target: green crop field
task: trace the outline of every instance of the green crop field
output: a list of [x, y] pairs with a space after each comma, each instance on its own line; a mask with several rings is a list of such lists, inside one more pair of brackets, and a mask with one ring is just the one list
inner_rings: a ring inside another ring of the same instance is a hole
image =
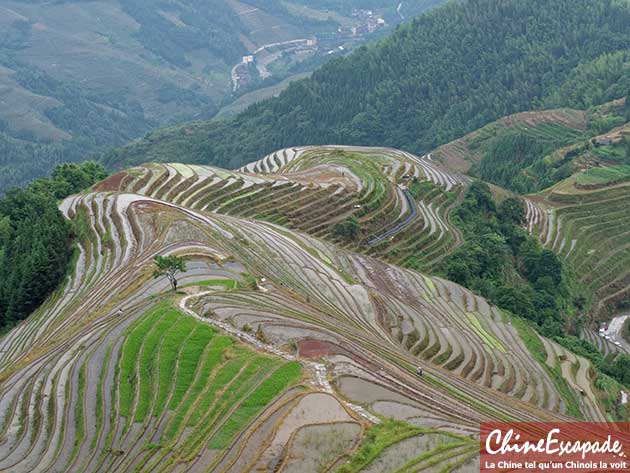
[[[301, 365], [254, 353], [228, 336], [218, 334], [212, 327], [195, 320], [175, 309], [169, 301], [159, 303], [141, 317], [127, 330], [119, 364], [118, 386], [116, 390], [120, 415], [124, 420], [124, 428], [126, 432], [135, 424], [149, 425], [152, 419], [163, 419], [164, 430], [143, 453], [147, 461], [164, 466], [173, 459], [172, 454], [185, 458], [192, 458], [206, 447], [219, 450], [227, 448], [236, 435], [240, 432], [278, 396], [301, 378]], [[197, 433], [193, 437], [187, 433], [192, 430]]]

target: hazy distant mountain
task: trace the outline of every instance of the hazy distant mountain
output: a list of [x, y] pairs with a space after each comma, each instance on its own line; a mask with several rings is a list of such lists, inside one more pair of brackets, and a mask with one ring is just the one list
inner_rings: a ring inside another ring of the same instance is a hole
[[[0, 130], [0, 162], [3, 176], [0, 180], [0, 189], [48, 170], [51, 164], [62, 159], [79, 159], [86, 153], [102, 147], [122, 144], [156, 126], [188, 119], [210, 117], [236, 93], [242, 94], [312, 68], [328, 58], [341, 54], [372, 35], [386, 32], [393, 26], [440, 0], [420, 0], [402, 3], [379, 0], [361, 0], [341, 2], [293, 0], [288, 2], [277, 0], [190, 0], [160, 1], [156, 0], [38, 1], [1, 0], [0, 5]], [[20, 169], [13, 166], [16, 161], [21, 163]], [[65, 146], [48, 146], [61, 143]]]
[[388, 146], [422, 154], [508, 114], [535, 109], [570, 107], [582, 109], [624, 96], [630, 88], [630, 76], [627, 67], [630, 44], [630, 8], [623, 2], [580, 0], [477, 0], [466, 2], [451, 2], [417, 18], [377, 44], [359, 49], [345, 58], [325, 64], [308, 78], [294, 83], [277, 98], [257, 104], [229, 121], [201, 121], [158, 131], [109, 156], [108, 164], [119, 167], [151, 160], [173, 160], [237, 167], [282, 147], [325, 144]]

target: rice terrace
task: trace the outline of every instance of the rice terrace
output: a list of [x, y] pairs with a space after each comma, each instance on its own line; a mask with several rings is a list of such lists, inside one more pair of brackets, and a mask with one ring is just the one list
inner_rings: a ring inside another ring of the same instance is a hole
[[[149, 164], [118, 173], [60, 204], [61, 211], [79, 228], [74, 270], [64, 285], [39, 310], [0, 341], [2, 453], [0, 471], [50, 471], [335, 471], [346, 472], [475, 471], [478, 467], [478, 423], [488, 420], [607, 420], [616, 415], [596, 378], [591, 361], [540, 335], [526, 323], [461, 286], [429, 274], [464, 243], [464, 235], [453, 222], [453, 213], [473, 180], [447, 170], [433, 160], [386, 148], [309, 147], [281, 150], [235, 172], [199, 165]], [[579, 263], [593, 265], [586, 282], [596, 290], [602, 304], [623, 289], [601, 257], [591, 263], [580, 242], [590, 237], [571, 224], [582, 215], [571, 197], [551, 193], [547, 201], [531, 198], [523, 204], [529, 220], [523, 225], [566, 259], [585, 252]], [[179, 275], [178, 291], [170, 291], [167, 279], [151, 277], [155, 255], [184, 256], [188, 270]], [[588, 206], [618, 198], [613, 190], [583, 194]], [[615, 353], [625, 350], [612, 344], [606, 349]], [[597, 233], [596, 221], [586, 229]]]
[[[0, 0], [0, 83], [10, 84], [0, 92], [0, 385], [0, 473], [461, 473], [525, 471], [516, 461], [493, 470], [486, 465], [488, 425], [519, 425], [511, 454], [542, 431], [564, 424], [583, 443], [593, 423], [621, 434], [630, 417], [630, 3], [625, 0], [343, 0], [180, 0], [174, 1], [104, 0], [51, 2]], [[61, 133], [33, 134], [20, 123]]]

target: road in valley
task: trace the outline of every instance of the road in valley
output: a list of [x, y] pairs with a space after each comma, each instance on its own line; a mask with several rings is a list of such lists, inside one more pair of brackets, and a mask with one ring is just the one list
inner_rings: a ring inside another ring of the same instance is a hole
[[623, 338], [621, 334], [622, 329], [626, 320], [630, 319], [630, 313], [625, 315], [621, 315], [616, 317], [609, 323], [608, 328], [604, 333], [604, 335], [609, 336], [613, 343], [618, 342], [622, 345], [619, 347], [628, 353], [630, 353], [630, 343]]

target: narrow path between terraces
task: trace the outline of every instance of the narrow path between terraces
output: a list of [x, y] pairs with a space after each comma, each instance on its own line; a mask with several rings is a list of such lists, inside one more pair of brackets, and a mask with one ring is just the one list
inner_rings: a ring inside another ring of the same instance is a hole
[[[334, 391], [328, 380], [328, 372], [327, 367], [323, 364], [298, 359], [296, 356], [278, 349], [272, 345], [263, 343], [250, 334], [241, 331], [223, 322], [201, 316], [187, 306], [188, 301], [195, 298], [199, 298], [213, 293], [213, 291], [205, 291], [198, 293], [189, 295], [182, 298], [179, 304], [180, 309], [186, 314], [191, 316], [199, 321], [212, 325], [228, 333], [253, 346], [257, 349], [273, 354], [289, 361], [298, 361], [311, 370], [313, 374], [313, 385], [322, 391], [330, 394], [335, 395]], [[339, 399], [344, 405], [354, 412], [372, 423], [376, 424], [380, 423], [380, 419], [366, 411], [363, 407], [350, 403], [342, 399]]]
[[369, 240], [368, 244], [372, 246], [381, 242], [382, 241], [398, 232], [412, 223], [412, 222], [416, 217], [418, 212], [416, 204], [412, 196], [409, 191], [405, 189], [403, 192], [407, 200], [411, 213], [401, 222], [397, 224], [393, 227], [381, 234]]

